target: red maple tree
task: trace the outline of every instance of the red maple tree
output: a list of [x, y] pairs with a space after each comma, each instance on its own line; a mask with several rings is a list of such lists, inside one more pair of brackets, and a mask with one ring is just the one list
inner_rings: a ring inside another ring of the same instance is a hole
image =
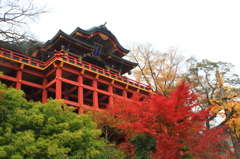
[[189, 91], [189, 87], [183, 81], [177, 88], [176, 90], [170, 93], [169, 97], [159, 94], [152, 95], [148, 98], [143, 99], [136, 94], [134, 94], [131, 100], [127, 99], [116, 100], [115, 104], [109, 107], [106, 112], [115, 116], [116, 123], [115, 124], [122, 132], [126, 134], [126, 138], [125, 147], [129, 147], [131, 152], [134, 152], [134, 146], [129, 139], [139, 134], [146, 134], [156, 139], [156, 152], [149, 152], [152, 158], [160, 159], [162, 158], [166, 159], [187, 158], [187, 156], [194, 158], [206, 158], [215, 157], [219, 158], [219, 152], [227, 153], [227, 150], [220, 149], [218, 145], [224, 138], [223, 136], [219, 137], [222, 132], [223, 128], [218, 128], [210, 130], [206, 130], [205, 123], [209, 114], [209, 109], [198, 111], [195, 108], [199, 105], [195, 103], [197, 96]]

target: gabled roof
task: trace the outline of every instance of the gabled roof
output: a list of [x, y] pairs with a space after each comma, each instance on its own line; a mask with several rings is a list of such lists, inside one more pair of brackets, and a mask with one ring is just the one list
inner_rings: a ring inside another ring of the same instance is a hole
[[61, 30], [59, 30], [57, 34], [50, 40], [49, 40], [44, 44], [44, 48], [45, 47], [49, 44], [53, 43], [56, 39], [60, 37], [61, 35], [70, 40], [74, 42], [79, 43], [93, 49], [96, 49], [94, 46], [84, 42], [73, 37], [67, 34]]
[[128, 53], [129, 53], [130, 50], [127, 49], [122, 46], [118, 41], [114, 34], [110, 33], [112, 32], [110, 31], [105, 27], [107, 26], [101, 25], [100, 26], [96, 26], [91, 28], [87, 30], [84, 30], [78, 27], [69, 35], [72, 36], [73, 36], [79, 32], [85, 34], [89, 35], [93, 35], [95, 33], [99, 32], [104, 34], [111, 38], [116, 44], [118, 48], [122, 50], [123, 52]]

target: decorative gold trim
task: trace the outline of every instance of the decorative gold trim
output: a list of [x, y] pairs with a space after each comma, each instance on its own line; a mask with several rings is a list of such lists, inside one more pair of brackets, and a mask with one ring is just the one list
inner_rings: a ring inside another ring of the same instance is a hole
[[36, 57], [36, 55], [37, 55], [39, 50], [35, 50], [31, 55], [32, 57]]
[[80, 73], [82, 76], [84, 74], [85, 70], [86, 69], [82, 69]]
[[99, 33], [99, 36], [104, 40], [108, 40], [110, 38], [108, 36], [102, 33]]
[[64, 63], [62, 60], [60, 63], [60, 67], [63, 67]]
[[22, 63], [20, 66], [20, 70], [23, 70], [25, 65]]
[[115, 80], [112, 79], [111, 84], [113, 85], [115, 81]]
[[98, 45], [100, 46], [103, 47], [103, 45], [99, 43], [95, 42], [93, 42], [95, 47], [95, 45]]
[[79, 32], [76, 32], [76, 35], [82, 36], [83, 34]]
[[53, 63], [54, 68], [57, 68], [57, 64], [55, 63]]
[[138, 94], [140, 90], [140, 89], [138, 87], [137, 92]]
[[96, 79], [100, 78], [99, 77], [99, 74], [96, 74], [95, 80]]

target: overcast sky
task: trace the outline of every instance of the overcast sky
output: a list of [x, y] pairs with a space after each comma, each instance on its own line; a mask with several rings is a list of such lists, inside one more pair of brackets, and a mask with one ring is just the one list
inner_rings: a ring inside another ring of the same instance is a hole
[[48, 7], [52, 8], [50, 13], [40, 16], [36, 24], [30, 25], [30, 29], [34, 32], [39, 40], [45, 42], [53, 37], [57, 33], [59, 29], [69, 34], [77, 27], [84, 29], [88, 29], [94, 26], [98, 26], [107, 22], [106, 26], [117, 38], [123, 46], [127, 43], [132, 42], [149, 43], [153, 45], [159, 50], [164, 52], [170, 46], [177, 47], [185, 56], [189, 57], [193, 55], [200, 59], [208, 59], [212, 61], [221, 61], [233, 63], [236, 67], [236, 72], [240, 74], [240, 4], [240, 0], [117, 0], [66, 0], [62, 1], [58, 0], [41, 0], [40, 3], [47, 3]]

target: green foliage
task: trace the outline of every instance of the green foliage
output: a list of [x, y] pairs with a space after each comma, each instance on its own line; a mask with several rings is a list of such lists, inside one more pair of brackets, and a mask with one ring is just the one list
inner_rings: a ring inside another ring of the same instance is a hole
[[100, 150], [100, 153], [95, 156], [94, 159], [125, 159], [126, 157], [124, 153], [124, 152], [121, 151], [116, 145], [112, 143], [112, 144], [105, 141], [106, 140], [102, 138], [102, 145], [99, 150]]
[[111, 141], [111, 139], [114, 135], [114, 137], [123, 135], [120, 131], [120, 130], [115, 127], [116, 122], [119, 122], [115, 120], [115, 116], [110, 114], [106, 114], [106, 113], [102, 111], [90, 110], [85, 110], [84, 114], [86, 114], [90, 116], [92, 120], [96, 123], [98, 128], [102, 130], [102, 137], [103, 135], [106, 141], [106, 142]]
[[150, 158], [150, 154], [149, 153], [150, 151], [155, 153], [156, 151], [156, 138], [150, 136], [146, 134], [139, 134], [135, 136], [130, 139], [130, 140], [134, 145], [134, 155], [136, 159], [145, 159]]
[[185, 154], [180, 158], [183, 159], [193, 159], [191, 155], [189, 154]]
[[30, 158], [41, 158], [45, 159], [50, 158], [52, 159], [57, 158], [61, 158], [75, 156], [81, 156], [81, 158], [95, 158], [96, 155], [100, 155], [100, 152], [107, 144], [98, 139], [102, 131], [96, 129], [96, 125], [88, 115], [78, 115], [70, 111], [70, 107], [66, 112], [61, 108], [66, 106], [62, 101], [56, 100], [50, 100], [44, 104], [37, 102], [30, 102], [25, 99], [23, 91], [18, 91], [13, 88], [8, 88], [1, 84], [0, 87], [0, 108], [1, 112], [0, 133], [0, 158], [14, 158], [18, 159], [23, 158], [25, 159]]
[[[184, 153], [182, 157], [181, 155], [181, 159], [192, 159], [192, 156], [188, 153], [189, 149], [189, 146], [183, 145], [182, 148], [181, 152], [182, 151]], [[180, 141], [180, 143], [181, 143], [181, 142]]]

